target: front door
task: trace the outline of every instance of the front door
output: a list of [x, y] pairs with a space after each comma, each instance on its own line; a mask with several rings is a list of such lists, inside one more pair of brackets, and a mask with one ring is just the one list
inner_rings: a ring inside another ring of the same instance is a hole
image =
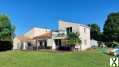
[[54, 40], [56, 45], [57, 46], [61, 46], [61, 39], [56, 39]]

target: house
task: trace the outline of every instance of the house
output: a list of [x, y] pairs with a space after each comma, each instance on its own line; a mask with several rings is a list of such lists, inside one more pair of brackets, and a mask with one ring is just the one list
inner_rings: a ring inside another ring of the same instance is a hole
[[25, 49], [25, 45], [27, 41], [28, 43], [28, 41], [33, 39], [32, 38], [27, 36], [18, 36], [14, 38], [13, 43], [13, 49]]
[[[30, 30], [23, 35], [21, 36], [18, 36], [14, 38], [14, 40], [13, 40], [13, 49], [23, 49], [23, 50], [26, 50], [26, 49], [33, 49], [34, 47], [39, 47], [39, 43], [42, 45], [42, 43], [45, 43], [45, 41], [42, 42], [40, 42], [41, 41], [41, 37], [38, 36], [44, 36], [44, 34], [47, 35], [46, 33], [49, 33], [50, 32], [50, 29], [46, 29], [46, 28], [37, 28], [37, 27], [35, 27]], [[40, 39], [37, 39], [39, 37]], [[43, 40], [43, 37], [42, 37], [42, 40]], [[46, 38], [45, 36], [44, 38]], [[37, 42], [38, 44], [36, 44]], [[39, 43], [38, 42], [39, 41]], [[43, 46], [42, 47], [43, 47]]]
[[88, 27], [88, 26], [76, 23], [65, 21], [60, 20], [58, 26], [59, 24], [59, 26], [58, 30], [52, 31], [51, 29], [43, 28], [36, 28], [36, 27], [27, 32], [23, 35], [20, 37], [16, 37], [14, 40], [14, 45], [13, 49], [21, 49], [25, 50], [30, 49], [34, 50], [45, 49], [50, 48], [54, 50], [58, 48], [59, 46], [66, 45], [65, 39], [66, 41], [67, 37], [67, 33], [72, 32], [76, 32], [80, 34], [79, 38], [81, 39], [81, 45], [80, 43], [81, 49], [81, 50], [85, 50], [91, 47], [90, 42], [90, 27]]
[[79, 38], [81, 39], [81, 45], [80, 43], [81, 50], [83, 50], [87, 49], [91, 47], [90, 42], [90, 27], [89, 27], [85, 25], [80, 24], [67, 21], [64, 21], [60, 20], [59, 23], [59, 30], [64, 30], [65, 32], [65, 34], [69, 32], [76, 32], [80, 34]]

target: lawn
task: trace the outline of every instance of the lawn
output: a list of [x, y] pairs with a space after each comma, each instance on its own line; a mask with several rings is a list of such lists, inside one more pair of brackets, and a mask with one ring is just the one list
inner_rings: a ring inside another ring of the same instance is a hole
[[14, 51], [0, 52], [0, 67], [109, 67], [109, 56], [105, 54], [102, 53], [101, 49], [94, 49], [90, 50], [81, 52], [56, 52], [40, 51]]

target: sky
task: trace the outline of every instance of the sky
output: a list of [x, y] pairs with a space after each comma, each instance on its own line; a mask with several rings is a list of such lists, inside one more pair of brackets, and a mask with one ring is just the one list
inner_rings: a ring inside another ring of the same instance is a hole
[[64, 20], [76, 22], [78, 23], [87, 25], [88, 24], [95, 23], [99, 25], [101, 29], [101, 31], [103, 30], [103, 26], [105, 22], [106, 18], [107, 20], [107, 15], [108, 15], [113, 12], [118, 12], [119, 10], [119, 0], [0, 0], [0, 13], [4, 13], [9, 16], [12, 23], [12, 24], [16, 26], [16, 35], [21, 35], [28, 31], [29, 30], [34, 27], [49, 28], [54, 29], [58, 29], [58, 21], [60, 20]]

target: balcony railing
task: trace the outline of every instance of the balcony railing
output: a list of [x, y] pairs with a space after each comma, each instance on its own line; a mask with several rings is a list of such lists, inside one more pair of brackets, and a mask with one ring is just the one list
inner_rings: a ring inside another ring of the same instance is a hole
[[66, 38], [66, 33], [61, 31], [57, 32], [53, 32], [52, 34], [52, 38], [55, 39], [59, 39]]

